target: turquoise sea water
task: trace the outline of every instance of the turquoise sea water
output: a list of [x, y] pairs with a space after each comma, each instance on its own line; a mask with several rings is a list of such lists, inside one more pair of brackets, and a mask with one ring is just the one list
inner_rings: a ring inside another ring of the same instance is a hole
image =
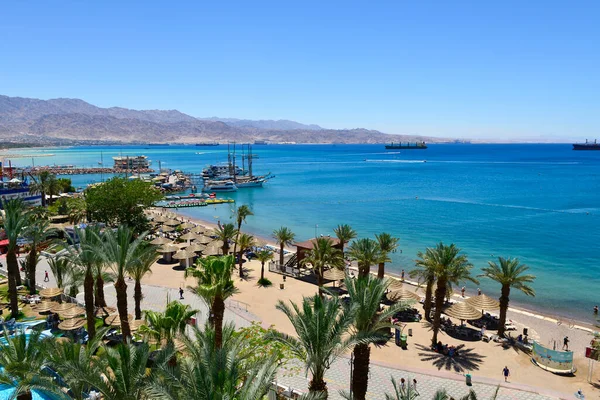
[[[280, 145], [254, 146], [256, 172], [271, 172], [277, 176], [262, 189], [246, 189], [222, 196], [234, 198], [238, 204], [249, 204], [254, 211], [246, 230], [268, 237], [274, 228], [285, 225], [293, 229], [299, 239], [308, 239], [316, 234], [332, 234], [332, 228], [340, 223], [350, 223], [363, 237], [386, 231], [400, 237], [402, 251], [392, 255], [389, 271], [411, 270], [417, 252], [440, 241], [455, 243], [465, 251], [478, 270], [489, 260], [500, 255], [517, 257], [530, 266], [537, 279], [535, 283], [536, 297], [531, 299], [514, 291], [511, 297], [515, 303], [588, 322], [592, 320], [592, 307], [600, 302], [598, 287], [600, 282], [600, 152], [575, 152], [568, 145], [432, 145], [426, 150], [386, 150], [380, 145]], [[63, 149], [24, 150], [18, 153], [53, 153], [54, 157], [36, 158], [35, 165], [72, 164], [80, 166], [97, 166], [102, 150], [105, 164], [111, 163], [110, 156], [147, 154], [157, 169], [159, 159], [164, 167], [199, 173], [206, 164], [226, 161], [226, 146], [212, 147], [180, 146], [156, 147], [82, 147]], [[231, 219], [232, 209], [228, 204], [210, 207], [183, 210], [190, 216], [213, 221]], [[480, 286], [486, 294], [499, 295], [497, 284], [483, 279]], [[89, 175], [72, 178], [80, 187], [101, 177]], [[12, 160], [15, 165], [31, 165], [31, 159], [17, 158]], [[467, 288], [474, 291], [478, 285], [467, 284]]]

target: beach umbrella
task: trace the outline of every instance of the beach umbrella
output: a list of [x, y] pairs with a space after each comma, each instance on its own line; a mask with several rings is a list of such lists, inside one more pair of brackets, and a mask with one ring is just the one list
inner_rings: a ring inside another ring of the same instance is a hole
[[58, 313], [60, 314], [62, 312], [70, 309], [76, 307], [76, 304], [72, 303], [63, 303], [61, 304], [57, 304], [53, 307], [52, 307], [50, 311], [54, 313]]
[[173, 253], [178, 251], [179, 249], [180, 248], [173, 244], [168, 244], [164, 246], [163, 246], [158, 249], [157, 250], [158, 253]]
[[137, 331], [141, 326], [146, 325], [146, 321], [144, 320], [134, 320], [130, 322], [130, 330], [133, 332]]
[[59, 315], [63, 318], [74, 318], [85, 314], [85, 309], [81, 307], [77, 306], [75, 306], [65, 311], [59, 312]]
[[202, 244], [207, 244], [212, 242], [213, 240], [213, 239], [205, 235], [199, 234], [201, 235], [196, 236], [195, 241]]
[[40, 290], [40, 296], [44, 298], [50, 298], [58, 296], [62, 294], [63, 293], [63, 289], [57, 288], [48, 288]]
[[481, 318], [481, 312], [470, 305], [464, 302], [458, 302], [446, 308], [443, 313], [450, 317], [456, 318], [462, 320], [476, 320]]
[[471, 306], [478, 310], [496, 310], [500, 308], [500, 304], [499, 301], [484, 294], [480, 294], [482, 295], [473, 296], [466, 300], [465, 302]]
[[390, 284], [388, 288], [391, 291], [395, 291], [399, 290], [403, 288], [403, 283], [401, 280], [390, 278]]
[[104, 318], [113, 314], [117, 312], [117, 309], [113, 307], [97, 307], [94, 313], [95, 317], [102, 318]]
[[[106, 324], [110, 326], [121, 326], [121, 321], [120, 316], [117, 312], [117, 314], [113, 314], [107, 317], [105, 321]], [[133, 321], [133, 316], [130, 314], [127, 315], [129, 322]]]
[[323, 277], [324, 279], [332, 281], [336, 281], [341, 280], [345, 278], [345, 272], [342, 270], [335, 268], [331, 268], [325, 271], [324, 270]]
[[86, 324], [86, 319], [80, 318], [72, 318], [61, 322], [58, 326], [59, 329], [67, 331], [72, 330], [76, 330], [82, 327]]
[[174, 219], [170, 219], [164, 222], [164, 224], [168, 226], [176, 226], [180, 224], [180, 221]]
[[201, 226], [197, 226], [197, 227], [192, 229], [191, 231], [194, 233], [198, 234], [202, 234], [206, 233], [206, 228], [205, 228]]
[[165, 245], [173, 242], [169, 239], [164, 237], [158, 237], [151, 241], [150, 243], [154, 245]]
[[189, 232], [187, 233], [182, 235], [178, 238], [180, 239], [188, 241], [194, 240], [198, 238], [199, 237], [195, 234], [191, 232]]
[[174, 227], [170, 226], [163, 226], [160, 228], [160, 232], [161, 231], [165, 233], [172, 232], [176, 229]]
[[168, 219], [166, 217], [162, 216], [155, 216], [153, 219], [153, 221], [160, 223], [163, 223], [167, 221]]
[[[213, 240], [211, 244], [213, 246], [220, 248], [222, 248], [224, 243], [222, 242], [224, 241], [218, 240]], [[201, 241], [200, 243], [202, 243]]]
[[190, 245], [185, 248], [187, 251], [194, 252], [203, 252], [206, 248], [206, 246], [201, 244], [195, 243]]
[[415, 301], [420, 301], [420, 296], [414, 292], [406, 289], [399, 289], [394, 291], [388, 292], [386, 296], [388, 300], [395, 302], [402, 301], [400, 302]]
[[42, 301], [42, 302], [36, 305], [34, 309], [38, 312], [49, 312], [52, 308], [53, 307], [58, 304], [57, 302], [49, 301]]
[[183, 229], [191, 229], [195, 227], [196, 225], [190, 222], [187, 222], [180, 224], [180, 226]]
[[208, 246], [207, 246], [203, 252], [204, 255], [208, 256], [215, 255], [219, 255], [222, 249], [219, 247], [212, 245]]
[[172, 257], [173, 259], [182, 260], [184, 260], [192, 258], [196, 256], [197, 255], [193, 252], [186, 250], [178, 250]]

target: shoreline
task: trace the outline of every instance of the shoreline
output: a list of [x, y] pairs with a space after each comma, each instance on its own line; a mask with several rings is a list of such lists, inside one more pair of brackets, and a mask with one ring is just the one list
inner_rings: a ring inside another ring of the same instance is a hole
[[[600, 329], [591, 323], [572, 318], [558, 316], [549, 314], [543, 310], [536, 309], [535, 307], [529, 307], [518, 302], [511, 301], [512, 305], [510, 305], [508, 311], [523, 315], [558, 324], [558, 321], [570, 327], [572, 321], [573, 328], [592, 334], [596, 331], [600, 331]], [[176, 215], [187, 220], [213, 229], [217, 228], [217, 223], [196, 217], [192, 217], [181, 212], [181, 211], [171, 211]], [[255, 235], [250, 228], [248, 232], [252, 233], [259, 242], [277, 247], [279, 247], [275, 240], [271, 238], [267, 238], [261, 235]], [[457, 299], [461, 299], [465, 300], [475, 294], [467, 290], [465, 299], [458, 293], [453, 293], [453, 297]], [[400, 274], [386, 270], [385, 275], [391, 278], [400, 279]], [[415, 281], [405, 279], [406, 283], [416, 287], [420, 285]], [[295, 250], [286, 246], [285, 249], [295, 252]]]

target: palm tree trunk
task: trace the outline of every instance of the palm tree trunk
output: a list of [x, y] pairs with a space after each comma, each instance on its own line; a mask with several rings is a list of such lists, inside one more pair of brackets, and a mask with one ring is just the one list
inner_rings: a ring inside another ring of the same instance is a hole
[[317, 277], [318, 291], [320, 297], [323, 298], [323, 293], [322, 289], [323, 285], [323, 267], [320, 267], [316, 269], [317, 273]]
[[18, 302], [17, 283], [16, 276], [19, 275], [18, 260], [15, 252], [9, 250], [7, 254], [7, 262], [8, 282], [11, 313], [11, 318], [16, 318], [18, 315]]
[[364, 278], [368, 276], [369, 272], [369, 267], [371, 266], [363, 266], [359, 265], [359, 271], [358, 278]]
[[354, 400], [365, 400], [368, 384], [368, 379], [370, 359], [370, 348], [368, 344], [360, 344], [355, 346], [353, 351], [354, 355], [354, 368], [352, 378], [352, 391]]
[[242, 249], [240, 249], [239, 254], [239, 276], [242, 277], [243, 277], [243, 269], [242, 264], [243, 266], [242, 257]]
[[140, 320], [142, 318], [141, 303], [143, 297], [141, 285], [141, 281], [137, 279], [135, 281], [134, 291], [135, 313], [135, 318], [136, 320]]
[[439, 329], [441, 325], [441, 314], [442, 308], [444, 304], [446, 293], [447, 285], [447, 281], [444, 279], [440, 279], [437, 283], [435, 294], [435, 309], [433, 325], [433, 336], [432, 341], [435, 346], [438, 340], [437, 338]]
[[309, 392], [318, 394], [322, 395], [317, 398], [325, 399], [329, 398], [328, 397], [328, 392], [326, 383], [323, 378], [324, 374], [324, 369], [323, 371], [319, 370], [319, 371], [315, 372], [309, 384]]
[[86, 312], [87, 322], [87, 328], [90, 341], [95, 337], [95, 331], [94, 300], [93, 293], [94, 289], [93, 285], [94, 281], [91, 271], [87, 271], [85, 275], [84, 282], [84, 299]]
[[219, 350], [222, 346], [222, 340], [223, 334], [222, 329], [223, 325], [224, 313], [225, 309], [224, 300], [219, 297], [216, 297], [213, 303], [212, 311], [213, 317], [214, 315], [213, 324], [215, 332], [215, 347]]
[[229, 247], [228, 243], [224, 241], [223, 248], [222, 246], [223, 255], [227, 255], [229, 252]]
[[264, 280], [264, 264], [266, 263], [262, 262], [261, 263], [261, 281]]
[[107, 305], [106, 300], [105, 302], [104, 287], [104, 281], [101, 274], [96, 275], [96, 291], [95, 295], [96, 297], [95, 301], [96, 303], [96, 307], [106, 307]]
[[425, 319], [430, 322], [431, 322], [431, 309], [433, 286], [433, 280], [427, 282], [426, 286], [424, 303], [424, 307]]
[[45, 208], [46, 206], [46, 199], [45, 192], [43, 191], [41, 191], [41, 206]]
[[237, 232], [234, 244], [233, 253], [235, 254], [237, 249], [237, 245], [241, 231], [240, 232], [241, 227], [241, 223], [239, 223], [237, 227]]
[[509, 285], [503, 285], [501, 291], [501, 296], [499, 300], [500, 302], [500, 311], [499, 320], [498, 335], [503, 338], [505, 331], [505, 322], [506, 324], [507, 311], [509, 303], [510, 287]]
[[21, 286], [22, 284], [20, 268], [18, 260], [18, 254], [19, 256], [18, 249], [16, 253], [15, 251], [16, 262], [15, 263], [15, 268], [16, 274], [14, 275], [15, 283], [16, 281], [16, 286]]
[[381, 262], [383, 263], [379, 263], [378, 268], [378, 276], [377, 274], [378, 279], [383, 279], [385, 274], [385, 263]]
[[279, 266], [281, 270], [283, 269], [284, 261], [284, 243], [281, 243], [280, 246], [279, 264]]
[[29, 254], [27, 272], [28, 277], [29, 293], [33, 295], [36, 293], [36, 278], [37, 256], [37, 250], [35, 246], [32, 246], [31, 250]]
[[31, 400], [33, 399], [31, 391], [28, 391], [28, 392], [20, 394], [17, 396], [17, 400]]
[[116, 294], [117, 300], [117, 307], [120, 318], [121, 326], [121, 330], [123, 338], [124, 344], [131, 336], [131, 334], [128, 317], [127, 302], [127, 285], [124, 279], [121, 275], [115, 283]]

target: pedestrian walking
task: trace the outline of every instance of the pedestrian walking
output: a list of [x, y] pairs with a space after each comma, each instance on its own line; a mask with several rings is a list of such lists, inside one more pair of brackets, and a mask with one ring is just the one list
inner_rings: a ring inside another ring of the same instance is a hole
[[503, 374], [505, 381], [506, 383], [507, 381], [507, 380], [510, 375], [510, 371], [508, 367], [506, 365], [503, 370]]
[[565, 336], [563, 340], [563, 350], [569, 351], [567, 350], [569, 350], [568, 345], [570, 341], [568, 337], [569, 336]]
[[405, 271], [406, 270], [402, 269], [401, 274], [401, 280], [404, 281], [405, 277]]
[[478, 295], [481, 295], [481, 289], [479, 288], [476, 290], [478, 291]]
[[406, 386], [405, 379], [403, 378], [401, 378], [401, 389], [404, 390], [405, 390]]
[[48, 282], [49, 280], [49, 275], [47, 269], [45, 272], [44, 282]]
[[464, 299], [465, 296], [465, 287], [464, 285], [461, 289], [461, 294]]
[[417, 388], [417, 380], [415, 379], [413, 379], [413, 390], [417, 393], [418, 393]]
[[180, 300], [183, 300], [184, 299], [183, 295], [184, 291], [180, 286], [179, 290]]

